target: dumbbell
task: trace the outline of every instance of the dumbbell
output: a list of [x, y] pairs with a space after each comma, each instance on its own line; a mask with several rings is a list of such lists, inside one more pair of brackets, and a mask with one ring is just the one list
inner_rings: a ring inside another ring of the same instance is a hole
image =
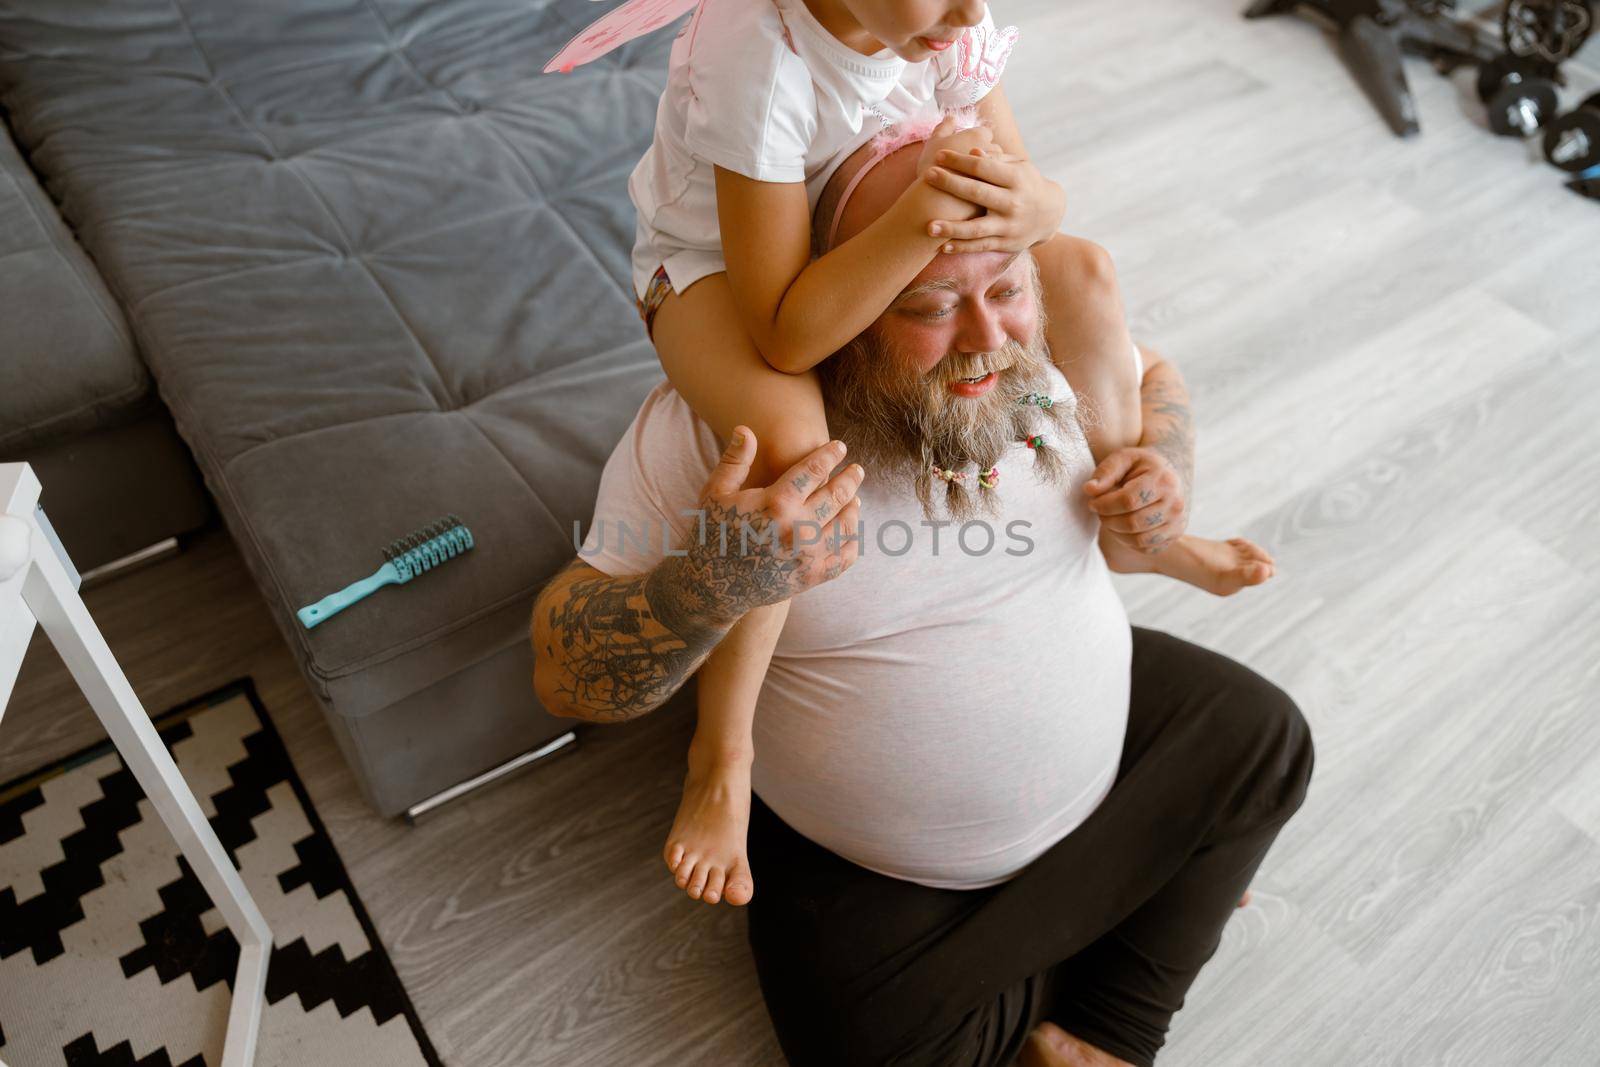
[[1572, 57], [1583, 45], [1590, 34], [1594, 20], [1586, 0], [1507, 0], [1502, 12], [1501, 35], [1506, 53], [1522, 56], [1536, 56], [1552, 64], [1561, 63]]
[[1600, 93], [1595, 93], [1587, 98], [1574, 109], [1550, 122], [1545, 131], [1543, 146], [1545, 156], [1553, 164], [1569, 172], [1578, 173], [1600, 164]]
[[1557, 86], [1549, 74], [1550, 66], [1538, 60], [1508, 55], [1502, 55], [1480, 66], [1477, 81], [1477, 93], [1486, 106], [1489, 125], [1494, 133], [1504, 136], [1530, 136], [1555, 114], [1558, 104]]

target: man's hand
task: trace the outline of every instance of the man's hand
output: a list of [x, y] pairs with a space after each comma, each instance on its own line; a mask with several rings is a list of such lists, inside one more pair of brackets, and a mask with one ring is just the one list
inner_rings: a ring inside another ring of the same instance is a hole
[[755, 436], [747, 427], [739, 426], [702, 492], [701, 521], [688, 531], [684, 576], [712, 614], [732, 621], [757, 607], [780, 602], [843, 573], [859, 557], [859, 491], [865, 471], [858, 463], [832, 474], [845, 455], [845, 445], [836, 441], [819, 447], [767, 488], [741, 489], [757, 450]]
[[967, 153], [944, 150], [936, 152], [935, 161], [938, 165], [925, 172], [924, 180], [934, 187], [986, 210], [983, 216], [969, 221], [940, 220], [930, 224], [929, 235], [948, 238], [941, 250], [947, 254], [992, 251], [1021, 252], [1057, 233], [1064, 213], [1065, 197], [1061, 186], [1043, 176], [1029, 159], [993, 152]]
[[859, 555], [859, 506], [854, 497], [865, 474], [859, 464], [828, 477], [845, 453], [840, 443], [823, 446], [789, 470], [778, 483], [765, 489], [740, 490], [756, 452], [755, 436], [745, 427], [736, 427], [732, 442], [706, 484], [702, 500], [705, 537], [696, 529], [684, 554], [671, 553], [646, 573], [611, 577], [574, 558], [536, 597], [531, 630], [535, 659], [534, 688], [544, 706], [554, 713], [599, 722], [625, 721], [653, 710], [679, 689], [742, 616], [756, 607], [780, 601], [843, 572]]
[[1182, 536], [1187, 526], [1187, 489], [1180, 474], [1162, 454], [1152, 448], [1134, 447], [1115, 451], [1098, 465], [1084, 489], [1089, 499], [1088, 507], [1100, 517], [1102, 528], [1120, 540], [1143, 552], [1157, 552]]

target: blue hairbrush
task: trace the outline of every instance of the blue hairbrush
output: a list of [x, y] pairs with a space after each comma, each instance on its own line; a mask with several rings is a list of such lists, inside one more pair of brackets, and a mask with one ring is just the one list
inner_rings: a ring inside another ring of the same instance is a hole
[[297, 611], [297, 616], [308, 630], [339, 612], [389, 584], [402, 584], [474, 547], [474, 540], [468, 528], [454, 515], [447, 516], [411, 534], [396, 540], [383, 550], [387, 562], [374, 573]]

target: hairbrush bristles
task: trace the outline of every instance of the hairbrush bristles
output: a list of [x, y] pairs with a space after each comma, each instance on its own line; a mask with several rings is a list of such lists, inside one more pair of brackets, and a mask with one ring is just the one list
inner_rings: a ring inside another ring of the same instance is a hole
[[393, 542], [383, 550], [384, 557], [396, 566], [403, 582], [473, 547], [472, 534], [452, 513], [423, 528]]
[[386, 585], [403, 583], [473, 548], [475, 542], [469, 529], [455, 515], [451, 514], [388, 544], [382, 551], [386, 561], [378, 571], [313, 604], [298, 610], [297, 616], [308, 630]]

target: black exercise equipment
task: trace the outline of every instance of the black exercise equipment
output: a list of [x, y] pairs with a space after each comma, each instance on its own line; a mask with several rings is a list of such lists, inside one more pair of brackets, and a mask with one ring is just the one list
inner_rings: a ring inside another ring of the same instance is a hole
[[1501, 35], [1507, 52], [1515, 56], [1538, 59], [1551, 64], [1561, 64], [1579, 50], [1593, 29], [1595, 14], [1586, 0], [1508, 0], [1502, 12]]
[[1453, 0], [1254, 0], [1244, 13], [1247, 19], [1292, 12], [1325, 26], [1337, 34], [1340, 52], [1355, 77], [1393, 131], [1402, 138], [1420, 131], [1415, 104], [1401, 64], [1403, 54], [1481, 62], [1489, 60], [1471, 30], [1440, 16], [1442, 9], [1453, 6]]
[[1543, 145], [1544, 154], [1551, 163], [1569, 172], [1579, 173], [1600, 165], [1600, 92], [1590, 96], [1570, 112], [1549, 122], [1545, 130]]
[[1540, 59], [1505, 55], [1480, 65], [1477, 79], [1477, 93], [1486, 106], [1489, 128], [1498, 135], [1528, 137], [1546, 124], [1557, 113], [1558, 95], [1553, 66]]

